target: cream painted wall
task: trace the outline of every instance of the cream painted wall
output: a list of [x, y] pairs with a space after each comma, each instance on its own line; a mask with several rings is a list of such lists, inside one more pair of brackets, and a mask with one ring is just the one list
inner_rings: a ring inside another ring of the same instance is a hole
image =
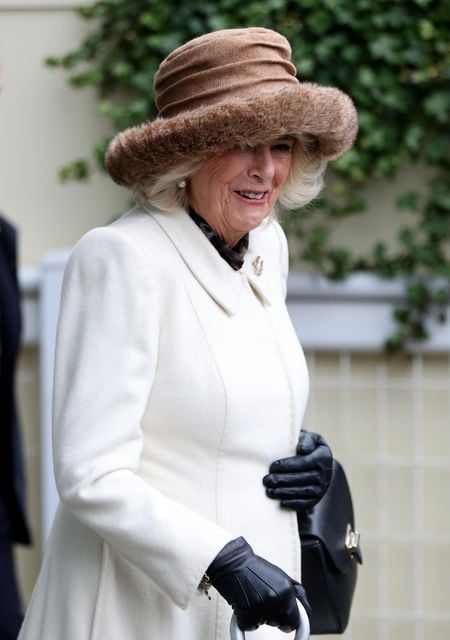
[[415, 221], [414, 214], [402, 212], [395, 208], [396, 198], [406, 192], [414, 190], [426, 194], [428, 182], [432, 175], [431, 169], [418, 165], [410, 165], [402, 168], [394, 179], [373, 180], [368, 183], [364, 191], [364, 196], [367, 200], [368, 208], [366, 212], [335, 222], [332, 237], [334, 244], [349, 247], [357, 253], [362, 254], [371, 249], [376, 241], [384, 239], [390, 248], [398, 246], [396, 238], [399, 230], [404, 227], [410, 225]]
[[[398, 233], [402, 228], [410, 226], [415, 223], [414, 214], [398, 210], [395, 205], [397, 197], [409, 191], [417, 191], [422, 194], [426, 194], [429, 182], [433, 175], [430, 168], [418, 164], [403, 167], [393, 179], [373, 180], [369, 181], [362, 194], [367, 203], [367, 210], [363, 213], [329, 222], [333, 246], [347, 248], [351, 250], [357, 256], [368, 254], [376, 243], [381, 240], [385, 242], [390, 250], [394, 251], [399, 248]], [[311, 269], [297, 260], [301, 253], [302, 245], [292, 236], [289, 241], [293, 266], [298, 267], [303, 271]], [[310, 207], [305, 209], [304, 215], [306, 219], [306, 223], [314, 225], [314, 209]], [[329, 170], [325, 177], [324, 194], [332, 183], [332, 177]]]
[[47, 69], [42, 62], [46, 56], [63, 54], [77, 47], [89, 25], [78, 18], [68, 2], [25, 2], [17, 0], [14, 2], [0, 2], [0, 56], [3, 62], [3, 89], [0, 99], [0, 208], [19, 228], [21, 265], [37, 265], [44, 253], [52, 249], [72, 246], [84, 232], [91, 228], [105, 223], [128, 207], [129, 199], [127, 192], [114, 185], [107, 177], [99, 173], [89, 183], [62, 185], [58, 182], [57, 169], [67, 162], [90, 154], [92, 143], [108, 132], [108, 123], [96, 113], [96, 96], [93, 90], [74, 90], [66, 83], [63, 71]]

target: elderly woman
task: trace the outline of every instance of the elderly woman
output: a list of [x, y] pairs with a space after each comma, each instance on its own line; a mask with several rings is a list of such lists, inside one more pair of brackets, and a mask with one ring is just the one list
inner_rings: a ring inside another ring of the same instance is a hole
[[232, 605], [242, 630], [259, 628], [258, 639], [269, 640], [299, 625], [296, 597], [307, 605], [300, 581], [300, 551], [295, 509], [309, 508], [324, 492], [330, 477], [331, 452], [319, 435], [306, 433], [298, 440], [308, 392], [307, 366], [284, 304], [288, 258], [286, 241], [274, 214], [276, 207], [299, 208], [318, 194], [326, 161], [343, 153], [353, 142], [357, 128], [355, 110], [349, 98], [336, 89], [298, 82], [286, 39], [271, 30], [254, 28], [218, 31], [193, 40], [172, 52], [159, 68], [154, 82], [159, 118], [118, 134], [107, 152], [107, 169], [115, 181], [131, 189], [140, 205], [106, 228], [92, 229], [74, 249], [65, 274], [59, 323], [54, 394], [54, 445], [55, 475], [61, 499], [36, 589], [20, 636], [21, 640], [226, 640]]

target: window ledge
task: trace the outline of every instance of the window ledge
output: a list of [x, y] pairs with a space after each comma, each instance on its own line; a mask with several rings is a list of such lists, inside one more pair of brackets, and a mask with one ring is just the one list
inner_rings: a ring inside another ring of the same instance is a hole
[[[287, 305], [294, 325], [304, 349], [320, 351], [336, 351], [340, 350], [382, 352], [384, 340], [396, 329], [392, 318], [393, 308], [403, 300], [404, 282], [400, 280], [385, 280], [368, 273], [355, 274], [341, 282], [333, 282], [320, 275], [292, 272], [288, 279]], [[28, 345], [39, 343], [39, 324], [43, 310], [39, 310], [39, 300], [42, 282], [49, 273], [54, 277], [55, 287], [60, 283], [68, 252], [62, 251], [49, 254], [38, 268], [23, 267], [19, 275], [22, 294], [22, 304], [24, 316], [23, 342]], [[450, 306], [448, 312], [449, 319], [443, 324], [431, 320], [429, 324], [430, 338], [422, 345], [413, 348], [417, 352], [450, 352]]]
[[[383, 350], [384, 341], [397, 327], [392, 318], [393, 309], [404, 299], [404, 281], [400, 279], [386, 280], [369, 273], [354, 274], [342, 282], [333, 282], [318, 274], [307, 274], [292, 272], [288, 279], [287, 303], [294, 326], [304, 349], [320, 351], [350, 351], [379, 352]], [[430, 319], [428, 327], [431, 337], [422, 344], [412, 347], [411, 351], [425, 353], [435, 352], [444, 353], [450, 352], [450, 305], [447, 322], [442, 324]]]

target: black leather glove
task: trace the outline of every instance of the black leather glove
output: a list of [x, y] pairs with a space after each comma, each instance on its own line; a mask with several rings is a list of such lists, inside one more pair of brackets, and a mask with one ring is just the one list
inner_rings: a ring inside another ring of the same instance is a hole
[[263, 483], [266, 488], [267, 497], [281, 500], [281, 506], [299, 511], [304, 511], [313, 507], [324, 495], [329, 485], [331, 477], [333, 456], [330, 448], [321, 435], [313, 432], [301, 431], [296, 450], [297, 455], [275, 461], [271, 464], [268, 475], [263, 478]]
[[300, 600], [304, 607], [310, 612], [310, 608], [302, 585], [292, 579], [281, 569], [255, 554], [244, 538], [240, 537], [227, 544], [215, 558], [206, 572], [211, 583], [232, 607], [241, 631], [251, 631], [263, 624], [277, 627], [286, 632], [293, 631], [300, 623], [298, 608], [296, 598]]

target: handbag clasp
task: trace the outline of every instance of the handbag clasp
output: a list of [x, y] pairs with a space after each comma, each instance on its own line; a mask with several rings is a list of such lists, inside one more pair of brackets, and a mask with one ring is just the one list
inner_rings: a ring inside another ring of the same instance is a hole
[[353, 558], [355, 555], [359, 557], [359, 552], [360, 532], [353, 530], [352, 525], [348, 523], [347, 528], [345, 542], [345, 546], [348, 552], [350, 558]]

